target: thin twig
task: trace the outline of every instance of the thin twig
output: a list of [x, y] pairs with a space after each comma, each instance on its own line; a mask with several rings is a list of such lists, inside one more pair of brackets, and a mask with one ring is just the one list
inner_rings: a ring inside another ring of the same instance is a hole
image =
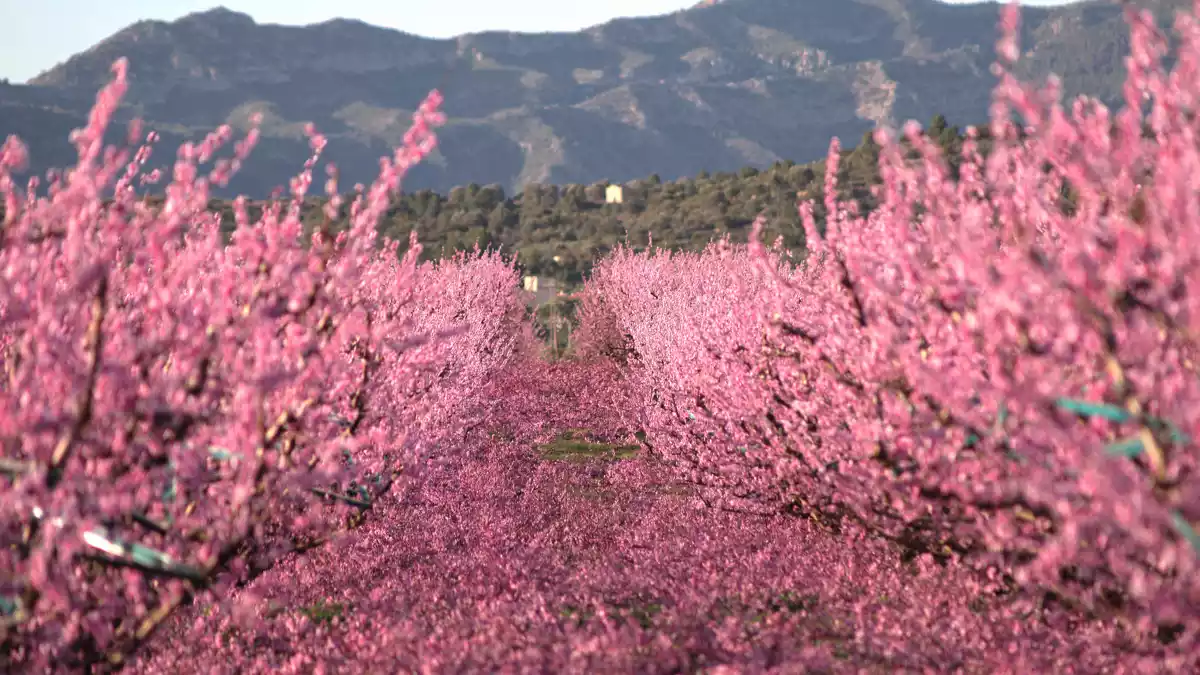
[[314, 495], [339, 500], [362, 509], [369, 509], [373, 505], [369, 502], [365, 501], [346, 495], [318, 488], [313, 488], [310, 490]]
[[54, 449], [48, 469], [46, 484], [47, 488], [53, 489], [62, 478], [62, 468], [86, 426], [90, 423], [93, 413], [95, 391], [98, 378], [103, 342], [102, 326], [107, 310], [108, 277], [104, 275], [100, 279], [92, 301], [92, 312], [85, 338], [85, 345], [88, 371], [84, 386], [75, 405], [75, 420], [60, 437]]
[[0, 472], [12, 476], [17, 476], [29, 473], [33, 471], [34, 466], [31, 462], [6, 458], [0, 458]]

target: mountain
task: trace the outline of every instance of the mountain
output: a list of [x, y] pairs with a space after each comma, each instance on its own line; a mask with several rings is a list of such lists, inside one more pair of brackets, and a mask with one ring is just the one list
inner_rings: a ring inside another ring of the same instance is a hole
[[[0, 84], [0, 136], [16, 133], [29, 142], [37, 171], [73, 161], [67, 133], [81, 124], [114, 59], [129, 57], [131, 86], [120, 118], [141, 117], [162, 135], [155, 160], [171, 159], [179, 141], [197, 138], [224, 122], [242, 128], [255, 111], [264, 115], [264, 138], [230, 191], [263, 197], [297, 171], [308, 154], [303, 127], [310, 120], [331, 139], [326, 156], [342, 168], [343, 186], [371, 180], [383, 155], [402, 138], [414, 106], [435, 86], [443, 92], [449, 121], [440, 134], [440, 153], [412, 173], [405, 187], [440, 189], [471, 183], [497, 183], [514, 192], [531, 183], [589, 183], [606, 179], [621, 181], [654, 173], [670, 177], [769, 164], [781, 159], [808, 160], [824, 155], [832, 135], [854, 140], [878, 124], [929, 119], [939, 112], [958, 125], [986, 121], [999, 4], [952, 5], [933, 0], [723, 0], [656, 17], [619, 19], [574, 33], [489, 32], [436, 40], [346, 19], [300, 27], [258, 24], [247, 15], [220, 8], [169, 21], [139, 21], [23, 85]], [[1023, 72], [1039, 78], [1052, 71], [1064, 77], [1068, 94], [1085, 93], [1117, 105], [1129, 38], [1118, 6], [1091, 0], [1057, 8], [1026, 8], [1022, 15]], [[1189, 0], [1141, 0], [1163, 16], [1191, 4]]]

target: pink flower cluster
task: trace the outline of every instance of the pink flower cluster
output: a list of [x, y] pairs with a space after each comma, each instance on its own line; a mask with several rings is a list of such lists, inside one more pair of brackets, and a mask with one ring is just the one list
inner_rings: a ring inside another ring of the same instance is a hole
[[881, 538], [833, 537], [812, 523], [779, 513], [757, 518], [705, 507], [691, 486], [645, 449], [618, 461], [604, 455], [549, 462], [533, 449], [570, 430], [576, 439], [628, 444], [626, 412], [637, 407], [622, 379], [605, 362], [519, 363], [484, 388], [497, 400], [486, 431], [465, 437], [457, 452], [405, 484], [403, 496], [359, 529], [315, 551], [289, 557], [228, 598], [198, 604], [176, 618], [129, 668], [134, 672], [267, 673], [401, 672], [644, 673], [1004, 673], [1189, 672], [1197, 658], [1134, 649], [1124, 642], [1128, 633], [1112, 622], [1083, 622], [1061, 607], [1026, 607], [1027, 616], [1014, 615], [1010, 601], [987, 591], [964, 566], [941, 567], [929, 555], [906, 561]]
[[[1010, 75], [1008, 60], [998, 65], [991, 128], [996, 144], [985, 159], [970, 138], [956, 173], [914, 123], [897, 140], [882, 132], [880, 206], [866, 216], [836, 198], [838, 144], [829, 152], [823, 233], [809, 203], [800, 207], [808, 233], [808, 255], [798, 262], [752, 241], [746, 249], [719, 243], [700, 255], [620, 252], [600, 263], [585, 295], [579, 341], [592, 355], [620, 355], [642, 402], [649, 442], [722, 507], [750, 511], [786, 509], [841, 532], [862, 531], [894, 541], [906, 549], [975, 567], [993, 593], [1030, 593], [1092, 618], [1112, 618], [1177, 649], [1195, 649], [1200, 632], [1200, 386], [1196, 365], [1200, 320], [1200, 116], [1200, 22], [1190, 13], [1178, 16], [1179, 56], [1169, 73], [1161, 64], [1167, 45], [1147, 14], [1130, 12], [1132, 43], [1124, 109], [1114, 114], [1090, 99], [1061, 106], [1057, 80], [1036, 89]], [[1013, 6], [1005, 14], [999, 54], [1016, 54], [1018, 14]]]
[[[379, 246], [374, 227], [407, 169], [434, 149], [441, 97], [434, 91], [419, 108], [403, 146], [382, 162], [379, 178], [348, 204], [349, 229], [336, 235], [323, 226], [306, 242], [299, 212], [326, 140], [309, 128], [313, 154], [286, 198], [267, 207], [258, 222], [250, 222], [244, 200], [236, 202], [237, 227], [226, 241], [218, 213], [208, 211], [210, 185], [223, 185], [245, 160], [259, 136], [255, 127], [220, 159], [234, 132], [227, 127], [180, 149], [161, 205], [140, 198], [133, 186], [158, 178], [141, 172], [156, 140], [133, 125], [127, 148], [102, 147], [102, 138], [128, 85], [124, 61], [116, 63], [113, 83], [100, 92], [87, 127], [73, 134], [80, 162], [40, 190], [36, 179], [21, 187], [13, 177], [26, 161], [20, 140], [9, 138], [0, 151], [0, 195], [5, 203], [0, 248], [0, 608], [0, 670], [119, 664], [177, 609], [201, 594], [218, 596], [289, 551], [313, 546], [388, 494], [394, 480], [455, 417], [474, 411], [474, 389], [530, 347], [514, 267], [493, 254], [475, 254], [436, 264], [418, 264], [419, 246], [398, 258], [394, 242]], [[343, 212], [333, 166], [327, 178], [330, 220]]]

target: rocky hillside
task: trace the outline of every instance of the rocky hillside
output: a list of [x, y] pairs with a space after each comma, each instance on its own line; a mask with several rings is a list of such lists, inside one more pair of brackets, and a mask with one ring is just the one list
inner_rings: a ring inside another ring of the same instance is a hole
[[[990, 74], [998, 4], [950, 5], [934, 0], [723, 0], [658, 17], [617, 20], [575, 33], [539, 34], [488, 32], [439, 41], [346, 19], [302, 27], [258, 24], [248, 16], [220, 8], [170, 22], [140, 21], [23, 85], [0, 85], [0, 136], [16, 133], [30, 142], [38, 171], [71, 160], [66, 134], [80, 124], [116, 57], [130, 58], [132, 85], [124, 115], [143, 117], [164, 136], [158, 159], [173, 157], [173, 146], [226, 122], [241, 126], [255, 111], [265, 114], [265, 138], [233, 190], [263, 196], [297, 170], [307, 153], [301, 129], [310, 120], [331, 138], [328, 156], [341, 165], [346, 184], [370, 179], [380, 156], [401, 139], [413, 107], [434, 86], [444, 91], [449, 122], [442, 134], [442, 153], [412, 176], [407, 187], [447, 188], [466, 183], [498, 183], [515, 192], [531, 182], [566, 184], [629, 179], [654, 173], [669, 177], [771, 164], [780, 159], [808, 160], [823, 155], [832, 135], [855, 140], [875, 124], [944, 115], [956, 124], [984, 121], [994, 77]], [[1103, 0], [1050, 9], [1024, 10], [1025, 67], [1030, 74], [1060, 73], [1072, 93], [1083, 92], [1117, 103], [1128, 36], [1118, 8]], [[1166, 16], [1188, 0], [1142, 0]]]

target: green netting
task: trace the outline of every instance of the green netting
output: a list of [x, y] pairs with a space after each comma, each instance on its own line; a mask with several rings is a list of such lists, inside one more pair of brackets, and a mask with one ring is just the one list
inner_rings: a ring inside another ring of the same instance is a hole
[[1172, 512], [1172, 522], [1183, 538], [1192, 546], [1194, 550], [1200, 553], [1200, 536], [1183, 515], [1179, 511]]
[[1057, 407], [1065, 411], [1074, 413], [1084, 418], [1101, 417], [1116, 422], [1124, 422], [1129, 420], [1132, 416], [1127, 410], [1111, 404], [1090, 402], [1067, 398], [1058, 398], [1056, 402]]

